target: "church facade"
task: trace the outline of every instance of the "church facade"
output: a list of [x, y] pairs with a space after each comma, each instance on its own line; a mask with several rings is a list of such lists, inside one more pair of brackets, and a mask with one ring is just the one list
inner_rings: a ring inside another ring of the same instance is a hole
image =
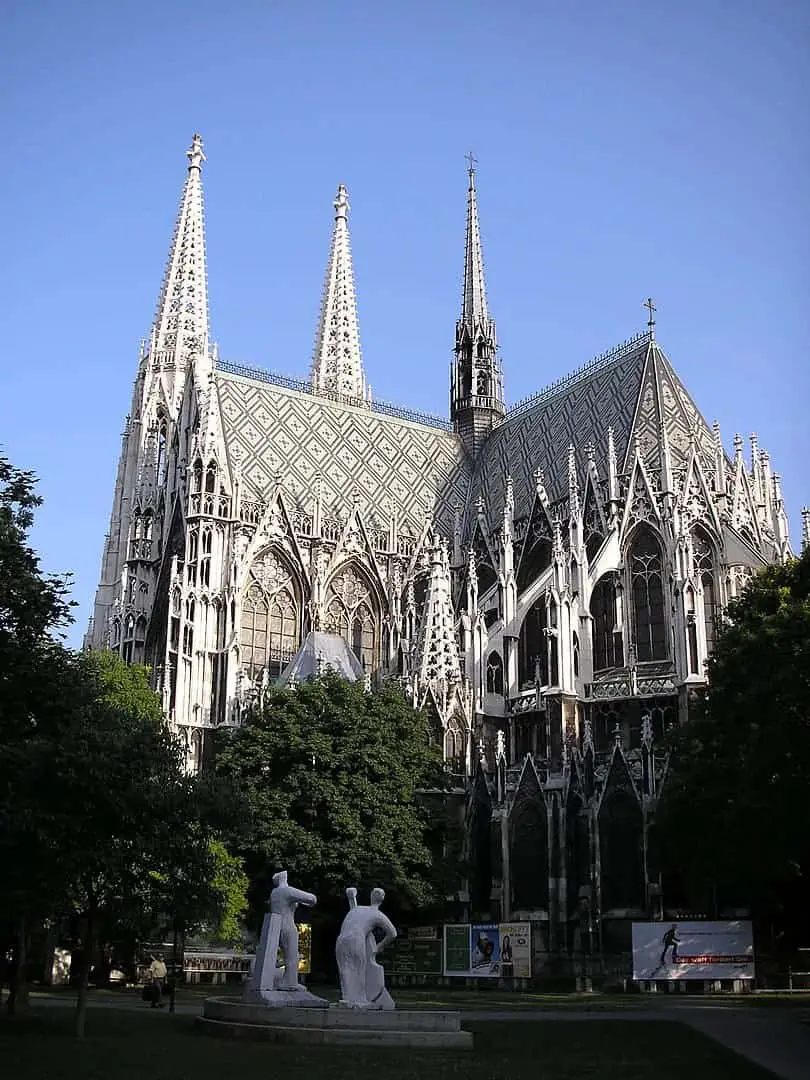
[[426, 707], [464, 802], [470, 847], [470, 891], [458, 896], [467, 914], [496, 919], [533, 919], [546, 954], [596, 947], [611, 924], [649, 915], [663, 903], [647, 839], [664, 766], [662, 740], [667, 727], [685, 718], [691, 694], [705, 684], [705, 667], [724, 607], [756, 570], [791, 553], [778, 475], [752, 435], [748, 455], [737, 435], [730, 455], [689, 396], [656, 338], [652, 301], [647, 331], [507, 410], [494, 321], [488, 309], [474, 170], [469, 171], [462, 303], [456, 325], [448, 420], [373, 401], [361, 360], [345, 187], [339, 187], [320, 319], [309, 380], [287, 377], [222, 361], [209, 336], [202, 188], [203, 142], [194, 136], [175, 231], [151, 335], [141, 346], [87, 647], [114, 649], [127, 661], [149, 663], [171, 725], [184, 737], [191, 768], [202, 765], [207, 730], [238, 721], [261, 687], [284, 672], [310, 631], [342, 637], [368, 680], [398, 677], [416, 706]]

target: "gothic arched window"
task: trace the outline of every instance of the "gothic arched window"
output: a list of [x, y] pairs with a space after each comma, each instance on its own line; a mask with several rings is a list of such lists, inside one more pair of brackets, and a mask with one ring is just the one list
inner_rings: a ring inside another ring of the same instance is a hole
[[702, 588], [702, 604], [707, 658], [713, 653], [718, 613], [718, 603], [715, 568], [714, 547], [707, 533], [698, 526], [692, 532], [693, 567], [695, 578], [700, 581]]
[[268, 553], [251, 568], [246, 589], [243, 595], [240, 634], [242, 663], [253, 681], [266, 669], [270, 678], [277, 678], [295, 654], [300, 642], [301, 620], [301, 607], [297, 585], [288, 567], [272, 553]]
[[519, 689], [526, 689], [538, 679], [541, 686], [549, 684], [548, 609], [545, 596], [541, 596], [530, 608], [521, 627], [518, 645], [518, 675]]
[[517, 803], [511, 817], [511, 854], [513, 907], [517, 909], [547, 909], [549, 902], [549, 874], [547, 816], [545, 804], [540, 796], [529, 800], [522, 800]]
[[352, 650], [366, 672], [372, 672], [378, 665], [378, 658], [380, 635], [380, 620], [377, 605], [371, 588], [364, 576], [352, 565], [347, 565], [328, 583], [325, 600], [324, 628], [327, 632], [339, 635]]
[[199, 493], [202, 491], [203, 477], [203, 466], [202, 462], [199, 458], [194, 464], [193, 470], [192, 493]]
[[212, 459], [209, 463], [206, 471], [205, 484], [205, 489], [206, 493], [214, 493], [216, 485], [217, 467], [216, 462]]
[[444, 758], [448, 766], [455, 772], [463, 772], [465, 768], [465, 758], [464, 735], [454, 717], [447, 727], [444, 738]]
[[667, 625], [664, 603], [663, 564], [661, 546], [650, 528], [641, 527], [636, 533], [629, 552], [629, 563], [633, 612], [634, 634], [637, 660], [641, 662], [668, 659]]
[[493, 651], [489, 656], [487, 661], [486, 682], [486, 688], [488, 693], [499, 694], [503, 694], [504, 684], [503, 660], [497, 651]]
[[144, 651], [147, 629], [147, 621], [145, 616], [142, 615], [137, 618], [135, 625], [134, 635], [133, 662], [137, 664], [142, 663], [144, 659]]
[[598, 822], [600, 851], [602, 902], [602, 910], [640, 908], [644, 906], [645, 894], [642, 845], [643, 821], [642, 813], [637, 801], [630, 791], [610, 792], [600, 808]]
[[590, 608], [593, 623], [593, 668], [595, 673], [617, 667], [621, 667], [623, 663], [623, 643], [618, 604], [619, 578], [617, 574], [611, 573], [599, 579], [592, 593]]
[[157, 439], [157, 453], [156, 462], [157, 488], [164, 486], [166, 477], [167, 427], [166, 422], [163, 418], [160, 422]]
[[689, 668], [690, 674], [699, 674], [699, 655], [695, 605], [695, 597], [692, 588], [687, 586], [684, 590], [684, 597]]

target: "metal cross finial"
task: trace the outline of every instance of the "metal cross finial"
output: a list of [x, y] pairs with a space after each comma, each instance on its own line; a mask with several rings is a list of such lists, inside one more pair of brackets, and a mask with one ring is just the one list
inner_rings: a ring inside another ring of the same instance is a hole
[[652, 298], [648, 297], [647, 301], [642, 305], [648, 308], [649, 314], [648, 325], [650, 333], [650, 337], [654, 339], [655, 316], [656, 308]]
[[471, 179], [475, 176], [475, 168], [477, 164], [477, 160], [471, 151], [466, 155], [466, 159], [468, 163], [468, 172]]

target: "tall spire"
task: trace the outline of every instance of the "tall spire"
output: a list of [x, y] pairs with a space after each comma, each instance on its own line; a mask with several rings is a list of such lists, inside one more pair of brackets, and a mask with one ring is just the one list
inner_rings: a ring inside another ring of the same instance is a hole
[[[475, 184], [475, 168], [476, 160], [471, 153], [468, 157], [469, 166], [468, 171], [469, 182], [468, 187], [465, 259], [461, 319], [471, 327], [478, 323], [490, 322], [488, 313], [476, 189]], [[492, 329], [494, 336], [494, 323]]]
[[149, 351], [152, 363], [171, 374], [167, 382], [167, 393], [176, 399], [182, 388], [184, 374], [197, 361], [208, 362], [209, 344], [208, 305], [201, 167], [205, 159], [201, 135], [195, 134], [187, 151], [188, 171], [156, 312]]
[[487, 302], [475, 178], [475, 159], [470, 153], [469, 158], [464, 271], [461, 313], [456, 325], [455, 350], [451, 390], [451, 417], [469, 452], [475, 456], [495, 423], [505, 412], [502, 374], [497, 356], [497, 340], [495, 322], [490, 316]]
[[335, 220], [330, 255], [326, 275], [320, 319], [313, 358], [311, 380], [314, 389], [364, 399], [368, 396], [362, 364], [351, 252], [348, 225], [349, 206], [346, 187], [341, 183], [334, 202]]

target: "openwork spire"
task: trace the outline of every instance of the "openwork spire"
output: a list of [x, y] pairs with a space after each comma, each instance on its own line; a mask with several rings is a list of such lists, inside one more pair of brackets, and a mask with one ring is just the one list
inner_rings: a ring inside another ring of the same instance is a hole
[[489, 321], [485, 282], [475, 179], [475, 159], [469, 155], [466, 239], [464, 276], [461, 319], [471, 327]]
[[497, 342], [495, 322], [489, 315], [486, 292], [475, 180], [475, 159], [469, 154], [466, 239], [461, 314], [456, 323], [455, 352], [451, 388], [451, 417], [468, 450], [474, 457], [478, 453], [494, 423], [505, 413], [503, 379], [497, 354]]
[[340, 184], [334, 204], [335, 220], [332, 242], [324, 289], [320, 319], [313, 358], [311, 381], [314, 389], [364, 399], [368, 397], [362, 364], [351, 252], [348, 225], [349, 206], [346, 187]]
[[201, 168], [205, 158], [201, 136], [196, 133], [186, 154], [189, 160], [187, 176], [157, 308], [150, 348], [151, 359], [162, 367], [173, 368], [177, 371], [189, 369], [195, 360], [208, 357], [209, 325]]
[[414, 669], [417, 680], [417, 699], [421, 698], [431, 688], [438, 700], [445, 696], [460, 682], [461, 674], [455, 630], [455, 621], [451, 593], [451, 583], [448, 554], [445, 544], [436, 536], [430, 550], [430, 577], [427, 589], [422, 620], [418, 636]]

